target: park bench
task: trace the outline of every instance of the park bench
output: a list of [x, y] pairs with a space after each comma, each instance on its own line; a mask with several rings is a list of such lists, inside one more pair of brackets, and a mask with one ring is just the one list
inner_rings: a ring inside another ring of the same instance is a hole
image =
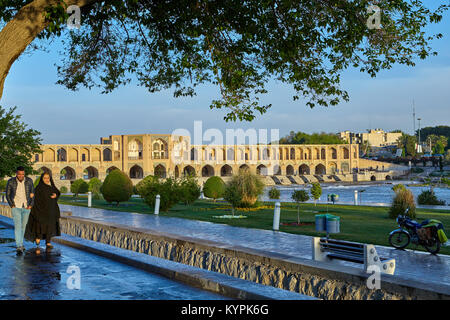
[[313, 237], [312, 242], [312, 250], [313, 260], [317, 261], [330, 262], [337, 260], [341, 260], [365, 265], [363, 269], [367, 272], [369, 269], [373, 271], [372, 266], [377, 266], [381, 273], [389, 274], [393, 275], [395, 270], [395, 259], [389, 259], [380, 257], [377, 252], [374, 246], [369, 244], [364, 244], [346, 241], [323, 238], [317, 237]]

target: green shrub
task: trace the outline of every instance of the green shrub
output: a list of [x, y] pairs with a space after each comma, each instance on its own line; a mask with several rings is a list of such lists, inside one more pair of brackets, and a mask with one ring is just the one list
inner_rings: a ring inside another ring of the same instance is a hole
[[396, 193], [400, 192], [398, 191], [402, 191], [406, 190], [406, 189], [405, 185], [401, 184], [396, 184], [398, 185], [394, 185], [392, 188], [392, 190]]
[[316, 182], [312, 183], [312, 186], [310, 191], [311, 195], [314, 200], [315, 205], [316, 205], [316, 201], [321, 197], [322, 193], [322, 189], [320, 183]]
[[[392, 204], [389, 210], [389, 217], [394, 219], [398, 217], [398, 215], [406, 215], [410, 217], [414, 219], [416, 216], [416, 207], [413, 195], [411, 191], [405, 188], [404, 190], [400, 190], [396, 192], [395, 196], [394, 196]], [[409, 209], [408, 213], [406, 214], [406, 209]]]
[[139, 194], [143, 199], [146, 204], [153, 209], [155, 205], [157, 195], [160, 194], [160, 210], [166, 212], [177, 203], [181, 200], [179, 183], [175, 180], [171, 178], [168, 178], [163, 181], [159, 177], [153, 176], [148, 176], [145, 178], [136, 185], [136, 188]]
[[179, 197], [180, 197], [179, 201], [180, 201], [186, 205], [191, 205], [200, 197], [201, 193], [201, 189], [195, 177], [191, 176], [186, 176], [182, 178], [181, 177], [179, 184]]
[[125, 173], [118, 169], [114, 169], [107, 175], [101, 187], [101, 192], [104, 199], [108, 202], [115, 202], [118, 206], [120, 202], [124, 202], [129, 200], [132, 194], [133, 189], [133, 185], [131, 180]]
[[234, 216], [236, 207], [240, 206], [243, 196], [240, 189], [239, 185], [238, 185], [236, 180], [232, 181], [226, 185], [225, 190], [223, 196], [224, 200], [225, 200], [230, 203], [230, 204], [232, 208], [232, 215]]
[[418, 204], [423, 205], [445, 205], [445, 201], [438, 200], [433, 189], [429, 189], [431, 190], [425, 190], [418, 196], [417, 200]]
[[250, 172], [250, 170], [241, 169], [237, 174], [232, 177], [230, 182], [237, 188], [242, 195], [242, 200], [238, 207], [249, 207], [253, 206], [256, 202], [259, 196], [264, 193], [265, 184], [259, 175], [254, 174]]
[[299, 213], [300, 203], [305, 202], [309, 200], [309, 196], [306, 190], [296, 190], [292, 193], [291, 197], [297, 204], [297, 221], [298, 225], [300, 222], [300, 218], [299, 220], [300, 215]]
[[280, 197], [280, 190], [275, 187], [272, 187], [269, 191], [269, 198], [272, 199], [279, 199]]
[[79, 194], [87, 193], [89, 188], [89, 185], [82, 179], [77, 179], [71, 184], [70, 191], [75, 195], [73, 196], [78, 197]]
[[208, 178], [203, 187], [203, 192], [206, 197], [214, 199], [214, 203], [218, 198], [222, 198], [225, 190], [225, 184], [223, 180], [219, 177], [217, 176], [213, 176], [209, 178]]
[[63, 186], [59, 189], [61, 193], [67, 193], [68, 191], [67, 187], [65, 186]]

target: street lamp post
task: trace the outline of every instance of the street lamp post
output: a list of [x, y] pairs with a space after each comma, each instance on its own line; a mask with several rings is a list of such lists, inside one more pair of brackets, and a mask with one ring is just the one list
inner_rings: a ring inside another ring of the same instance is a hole
[[418, 147], [419, 145], [418, 149], [418, 153], [419, 152], [423, 151], [421, 149], [421, 145], [420, 130], [420, 124], [421, 118], [418, 118]]

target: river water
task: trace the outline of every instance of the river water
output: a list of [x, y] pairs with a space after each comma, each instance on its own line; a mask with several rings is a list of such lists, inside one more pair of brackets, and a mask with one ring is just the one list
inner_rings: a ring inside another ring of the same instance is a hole
[[[355, 190], [358, 190], [358, 204], [365, 205], [390, 205], [391, 202], [394, 195], [393, 186], [400, 183], [406, 185], [415, 183], [410, 181], [394, 181], [390, 182], [363, 182], [356, 184], [332, 183], [327, 184], [325, 183], [321, 184], [322, 188], [322, 195], [318, 202], [319, 203], [327, 203], [327, 195], [333, 193], [339, 195], [339, 199], [337, 203], [346, 204], [354, 204], [354, 198]], [[306, 190], [309, 192], [311, 185], [306, 186], [300, 185], [292, 186], [281, 186], [277, 185], [276, 188], [280, 190], [280, 201], [285, 202], [291, 202], [291, 195], [294, 190]], [[446, 201], [446, 206], [434, 206], [431, 208], [441, 208], [450, 210], [450, 188], [433, 188], [438, 199]], [[425, 190], [429, 190], [429, 187], [418, 187], [407, 187], [414, 194], [416, 201], [418, 195]], [[268, 198], [268, 192], [271, 187], [267, 187], [261, 200], [268, 201], [275, 201]]]

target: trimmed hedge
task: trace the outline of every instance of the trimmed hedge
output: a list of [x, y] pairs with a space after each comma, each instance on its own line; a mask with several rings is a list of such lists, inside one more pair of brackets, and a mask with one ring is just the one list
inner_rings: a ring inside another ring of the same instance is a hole
[[124, 202], [129, 200], [133, 192], [133, 185], [131, 180], [125, 173], [118, 169], [114, 169], [107, 175], [101, 187], [101, 192], [104, 199], [108, 202], [116, 202], [118, 206], [120, 202]]
[[225, 190], [225, 184], [223, 180], [219, 177], [217, 176], [213, 176], [209, 178], [208, 178], [203, 187], [203, 192], [206, 197], [214, 199], [214, 203], [218, 198], [222, 198], [224, 194]]

